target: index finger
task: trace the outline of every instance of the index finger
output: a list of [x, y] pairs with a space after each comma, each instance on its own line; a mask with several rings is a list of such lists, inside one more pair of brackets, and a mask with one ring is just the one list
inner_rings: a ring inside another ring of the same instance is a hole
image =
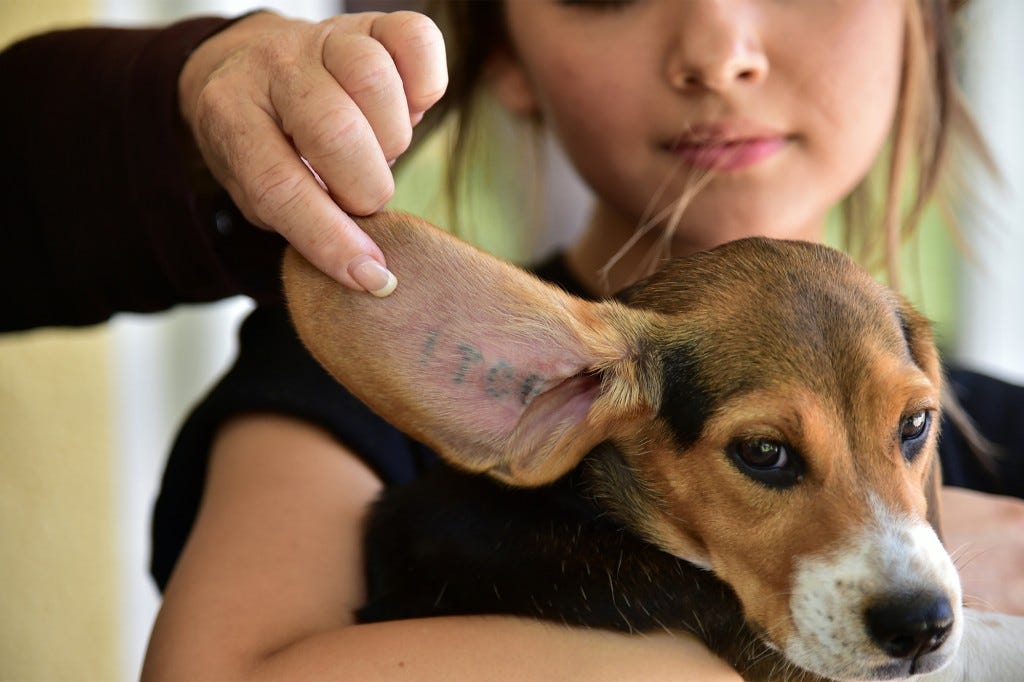
[[278, 232], [315, 266], [333, 279], [354, 290], [365, 290], [379, 296], [389, 294], [396, 282], [386, 267], [384, 256], [378, 247], [332, 199], [266, 113], [254, 108], [245, 112], [247, 129], [261, 142], [257, 145], [244, 145], [235, 150], [239, 166], [246, 169], [233, 183], [241, 195], [235, 199], [251, 221], [270, 227]]

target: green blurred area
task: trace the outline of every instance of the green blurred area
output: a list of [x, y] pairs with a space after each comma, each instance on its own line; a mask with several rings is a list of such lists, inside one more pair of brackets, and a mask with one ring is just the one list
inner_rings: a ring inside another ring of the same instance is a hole
[[535, 147], [531, 135], [523, 135], [523, 129], [510, 129], [495, 104], [486, 102], [480, 107], [479, 136], [470, 141], [472, 162], [463, 181], [458, 204], [453, 212], [446, 181], [448, 162], [454, 133], [452, 124], [444, 125], [401, 164], [396, 174], [396, 192], [388, 207], [410, 212], [452, 232], [488, 252], [513, 262], [522, 263], [529, 258], [538, 218], [542, 192], [531, 192], [527, 186], [531, 178], [536, 179]]
[[[924, 316], [932, 321], [938, 346], [945, 352], [952, 347], [955, 341], [955, 326], [958, 309], [957, 276], [958, 263], [961, 257], [957, 249], [956, 242], [945, 221], [942, 211], [933, 206], [926, 210], [916, 233], [903, 247], [900, 264], [901, 280], [901, 291]], [[841, 227], [838, 211], [833, 211], [827, 229], [826, 242], [837, 248], [842, 248]], [[882, 272], [876, 270], [875, 275], [882, 281], [887, 280]]]

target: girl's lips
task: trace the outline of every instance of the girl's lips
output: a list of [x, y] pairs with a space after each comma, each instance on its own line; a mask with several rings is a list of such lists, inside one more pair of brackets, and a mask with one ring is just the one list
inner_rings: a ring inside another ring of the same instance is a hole
[[784, 147], [787, 141], [783, 135], [730, 140], [714, 140], [676, 144], [671, 149], [684, 163], [699, 168], [723, 171], [739, 170], [756, 164], [774, 155]]

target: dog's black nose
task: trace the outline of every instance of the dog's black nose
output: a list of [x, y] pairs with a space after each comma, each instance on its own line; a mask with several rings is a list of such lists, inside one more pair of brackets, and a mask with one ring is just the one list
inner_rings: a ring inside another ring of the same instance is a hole
[[946, 639], [953, 626], [953, 612], [949, 601], [945, 596], [931, 592], [918, 592], [914, 593], [887, 595], [865, 610], [865, 621], [870, 636], [886, 653], [895, 658], [912, 659], [938, 649]]

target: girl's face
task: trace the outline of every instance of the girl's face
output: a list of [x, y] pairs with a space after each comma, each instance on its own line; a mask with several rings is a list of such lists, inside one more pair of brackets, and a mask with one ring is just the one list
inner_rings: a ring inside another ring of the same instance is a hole
[[507, 0], [505, 12], [515, 55], [496, 71], [499, 97], [518, 113], [537, 114], [555, 132], [581, 175], [596, 192], [604, 210], [634, 228], [645, 215], [664, 209], [696, 182], [706, 182], [681, 216], [673, 249], [677, 254], [752, 235], [820, 240], [825, 214], [864, 177], [885, 142], [898, 100], [905, 13], [903, 0]]

